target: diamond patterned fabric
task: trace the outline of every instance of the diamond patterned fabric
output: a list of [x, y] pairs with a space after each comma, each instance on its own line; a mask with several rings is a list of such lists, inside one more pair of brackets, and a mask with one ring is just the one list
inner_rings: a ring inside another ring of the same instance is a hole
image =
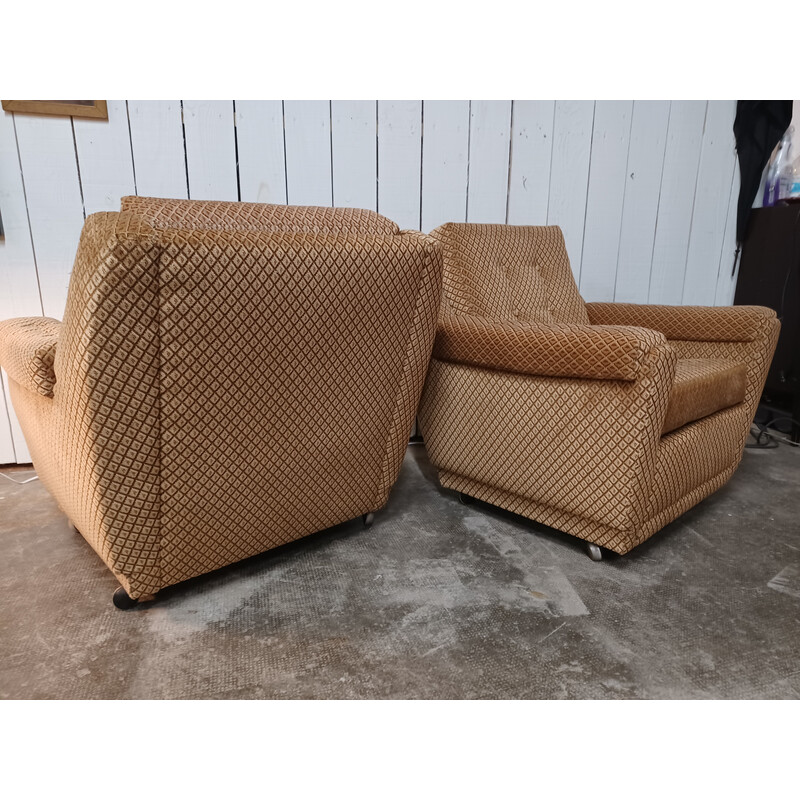
[[757, 306], [740, 306], [718, 307], [641, 305], [622, 303], [587, 303], [586, 307], [591, 324], [614, 325], [636, 325], [661, 332], [670, 340], [681, 340], [703, 342], [745, 342], [757, 340], [761, 335], [762, 323], [776, 317], [773, 309]]
[[556, 226], [514, 226], [494, 224], [467, 224], [447, 223], [429, 234], [442, 245], [444, 262], [443, 285], [443, 311], [502, 320], [588, 324], [589, 320], [571, 271], [561, 230]]
[[153, 593], [161, 586], [160, 551], [160, 478], [159, 343], [158, 320], [159, 296], [158, 264], [161, 253], [153, 227], [131, 214], [98, 213], [86, 218], [73, 269], [55, 360], [56, 385], [52, 399], [38, 395], [12, 381], [11, 396], [39, 477], [82, 534], [133, 596]]
[[163, 587], [382, 507], [399, 472], [433, 343], [441, 285], [441, 255], [433, 240], [421, 234], [372, 234], [158, 229], [134, 213], [90, 215], [82, 233], [55, 357], [56, 385], [51, 399], [12, 379], [10, 392], [40, 477], [64, 510], [133, 597], [152, 594]]
[[55, 383], [54, 363], [58, 336], [61, 324], [58, 320], [42, 317], [33, 317], [0, 321], [0, 362], [5, 368], [10, 378], [29, 389], [47, 397], [52, 397]]
[[[442, 484], [624, 554], [722, 485], [737, 467], [776, 343], [779, 323], [770, 309], [677, 308], [598, 303], [583, 306], [571, 275], [562, 238], [550, 228], [523, 228], [500, 234], [495, 226], [446, 225], [431, 234], [444, 244], [444, 300], [434, 352], [419, 411], [420, 428]], [[532, 242], [545, 237], [555, 243], [555, 267], [531, 262]], [[522, 290], [509, 275], [524, 275], [537, 286]], [[514, 272], [507, 266], [519, 262], [529, 265]], [[501, 253], [486, 256], [501, 241]]]
[[445, 315], [440, 318], [433, 356], [442, 360], [511, 372], [558, 377], [634, 380], [642, 369], [648, 352], [653, 346], [665, 343], [663, 334], [639, 328], [502, 321], [467, 315]]
[[[435, 247], [419, 234], [363, 238], [326, 234], [244, 234], [165, 231], [161, 284], [162, 553], [163, 580], [168, 585], [382, 507], [397, 475], [411, 427], [433, 339], [440, 273]], [[423, 329], [412, 344], [413, 325]], [[415, 375], [414, 388], [401, 385]]]
[[396, 223], [372, 211], [361, 209], [280, 205], [257, 203], [168, 199], [134, 196], [126, 196], [121, 199], [121, 211], [136, 213], [157, 228], [178, 228], [186, 230], [271, 231], [322, 233], [375, 234], [394, 235], [400, 232]]

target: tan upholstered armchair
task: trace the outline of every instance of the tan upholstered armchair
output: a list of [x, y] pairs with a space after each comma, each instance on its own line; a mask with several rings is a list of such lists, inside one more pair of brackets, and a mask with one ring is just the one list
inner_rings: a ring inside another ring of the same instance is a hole
[[121, 582], [114, 601], [123, 608], [166, 587], [344, 521], [370, 514], [383, 506], [399, 472], [432, 348], [441, 283], [441, 257], [438, 249], [426, 235], [399, 232], [394, 222], [364, 211], [125, 198], [122, 213], [96, 213], [86, 220], [73, 270], [63, 323], [40, 318], [0, 322], [0, 361], [9, 374], [12, 399], [40, 477], [70, 519]]
[[624, 554], [728, 481], [738, 465], [780, 330], [774, 311], [759, 307], [673, 307], [583, 302], [576, 288], [560, 228], [448, 224], [431, 233], [443, 245], [444, 289], [438, 334], [418, 416], [426, 447], [444, 486], [514, 512], [587, 540], [591, 557], [600, 559], [599, 545]]

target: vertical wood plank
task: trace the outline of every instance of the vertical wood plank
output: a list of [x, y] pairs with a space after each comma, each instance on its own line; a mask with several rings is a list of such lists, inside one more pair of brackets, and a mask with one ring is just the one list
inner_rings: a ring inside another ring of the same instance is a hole
[[550, 191], [550, 173], [553, 143], [553, 128], [555, 109], [555, 101], [514, 101], [511, 158], [507, 223], [518, 225], [544, 225], [547, 221], [548, 200]]
[[618, 258], [627, 162], [630, 139], [632, 101], [598, 101], [596, 105], [590, 162], [590, 171], [582, 259], [579, 284], [581, 293], [588, 302], [613, 300]]
[[420, 223], [422, 101], [378, 101], [378, 212], [393, 220], [403, 229], [419, 229]]
[[192, 199], [207, 200], [238, 201], [238, 192], [233, 105], [232, 101], [207, 101], [185, 100], [183, 104], [183, 114], [185, 135], [186, 163], [189, 187], [189, 195]]
[[473, 100], [471, 104], [469, 148], [469, 171], [467, 217], [469, 222], [482, 223], [505, 223], [508, 201], [509, 149], [511, 118], [511, 101], [493, 101]]
[[333, 100], [331, 104], [331, 131], [333, 194], [333, 204], [338, 207], [347, 207], [377, 210], [377, 101], [349, 101]]
[[563, 233], [573, 273], [578, 278], [580, 274], [583, 246], [583, 240], [594, 110], [594, 101], [556, 101], [554, 123], [553, 146], [547, 224], [560, 226]]
[[0, 371], [0, 465], [7, 464], [18, 463], [12, 438], [8, 411], [11, 407], [6, 398], [6, 386], [4, 378], [4, 371]]
[[470, 108], [469, 101], [423, 101], [422, 207], [422, 230], [427, 232], [447, 222], [466, 222]]
[[135, 194], [135, 187], [127, 106], [125, 100], [107, 101], [108, 120], [74, 118], [75, 141], [83, 193], [85, 213], [89, 214], [102, 211], [119, 211], [121, 197]]
[[84, 219], [83, 206], [75, 150], [71, 118], [15, 114], [15, 122], [33, 244], [38, 271], [44, 315], [58, 318], [62, 317], [65, 304], [69, 279]]
[[714, 305], [718, 274], [735, 158], [735, 142], [732, 129], [735, 112], [735, 101], [709, 101], [701, 155], [684, 282], [682, 300], [683, 304], [702, 305]]
[[[736, 260], [736, 222], [741, 175], [737, 161], [734, 166], [734, 171], [728, 205], [724, 234], [714, 301], [714, 305], [732, 305], [734, 297], [740, 258]], [[736, 266], [734, 271], [734, 261]]]
[[332, 175], [331, 152], [330, 101], [285, 101], [284, 108], [287, 186], [288, 204], [297, 205], [332, 206]]
[[236, 124], [238, 148], [240, 192], [242, 201], [286, 204], [286, 171], [284, 153], [283, 105], [281, 101], [236, 101]]
[[630, 143], [625, 179], [625, 188], [614, 299], [619, 302], [646, 303], [648, 299], [650, 276], [670, 108], [670, 101], [634, 101]]
[[137, 192], [141, 196], [146, 196], [181, 199], [188, 198], [186, 167], [180, 100], [162, 101], [128, 101], [132, 150]]
[[653, 252], [648, 302], [658, 304], [680, 304], [682, 300], [683, 284], [700, 154], [707, 103], [703, 101], [672, 101], [670, 113]]
[[[0, 240], [0, 320], [22, 316], [38, 316], [43, 314], [26, 206], [13, 117], [10, 112], [0, 112], [0, 211], [2, 215], [4, 235]], [[29, 460], [29, 454], [11, 403], [8, 381], [0, 380], [0, 463], [25, 462]]]
[[5, 370], [0, 370], [0, 377], [2, 384], [4, 399], [6, 404], [10, 425], [11, 439], [13, 444], [14, 456], [15, 461], [22, 464], [31, 463], [32, 459], [19, 422], [14, 412], [10, 397], [9, 386], [9, 379]]
[[32, 245], [16, 138], [13, 115], [8, 112], [0, 112], [0, 212], [2, 216], [4, 235], [0, 240], [0, 319], [22, 316], [34, 316], [43, 314], [35, 261]]

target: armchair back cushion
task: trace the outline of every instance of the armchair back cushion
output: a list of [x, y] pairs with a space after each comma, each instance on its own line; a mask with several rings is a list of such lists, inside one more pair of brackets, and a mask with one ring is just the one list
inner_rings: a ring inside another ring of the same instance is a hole
[[382, 507], [399, 472], [432, 348], [441, 284], [441, 257], [434, 241], [418, 232], [393, 235], [157, 228], [137, 214], [127, 212], [91, 214], [82, 233], [55, 357], [56, 385], [50, 398], [12, 381], [12, 396], [41, 479], [76, 526], [135, 598]]
[[156, 228], [178, 228], [186, 230], [256, 231], [395, 235], [400, 232], [396, 223], [370, 210], [362, 209], [279, 205], [259, 203], [167, 199], [135, 196], [126, 196], [121, 199], [121, 211], [135, 213], [148, 221]]
[[558, 226], [520, 226], [447, 223], [430, 234], [442, 244], [444, 265], [442, 312], [524, 322], [589, 324], [588, 316], [571, 270], [562, 233]]

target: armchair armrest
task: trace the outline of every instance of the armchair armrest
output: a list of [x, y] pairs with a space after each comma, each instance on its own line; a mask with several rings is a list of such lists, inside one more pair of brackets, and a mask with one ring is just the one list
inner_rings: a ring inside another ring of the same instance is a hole
[[52, 318], [40, 317], [10, 319], [0, 322], [0, 364], [7, 372], [10, 378], [30, 390], [47, 397], [52, 397], [56, 378], [54, 368], [54, 363], [61, 322]]
[[502, 321], [467, 315], [446, 315], [439, 320], [433, 355], [440, 360], [511, 372], [542, 376], [634, 381], [646, 367], [646, 357], [653, 347], [666, 344], [664, 336], [654, 331], [633, 327], [606, 326]]
[[774, 310], [760, 306], [733, 306], [721, 307], [645, 305], [622, 303], [608, 303], [594, 302], [585, 304], [592, 325], [631, 325], [651, 329], [663, 333], [668, 340], [714, 342], [749, 342], [763, 337], [765, 324], [776, 317]]

